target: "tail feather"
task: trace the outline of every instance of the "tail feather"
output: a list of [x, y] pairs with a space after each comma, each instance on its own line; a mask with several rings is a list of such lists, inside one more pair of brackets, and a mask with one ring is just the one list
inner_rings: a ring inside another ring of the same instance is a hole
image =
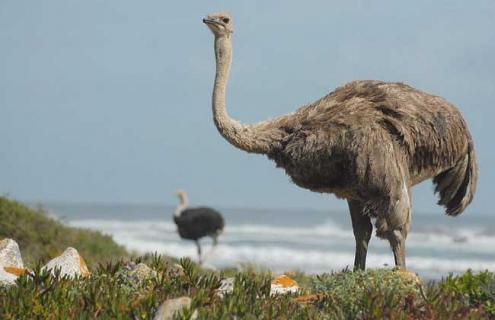
[[440, 199], [438, 203], [446, 208], [446, 214], [452, 216], [456, 216], [462, 213], [466, 207], [470, 204], [476, 191], [478, 176], [478, 168], [474, 148], [471, 140], [468, 145], [468, 151], [465, 157], [453, 167], [441, 173], [435, 177], [433, 181], [436, 186], [434, 191], [440, 195]]

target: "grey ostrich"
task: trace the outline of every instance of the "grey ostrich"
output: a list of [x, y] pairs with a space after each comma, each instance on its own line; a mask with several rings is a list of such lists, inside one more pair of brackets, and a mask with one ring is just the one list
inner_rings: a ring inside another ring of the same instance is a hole
[[214, 34], [214, 48], [216, 60], [216, 72], [212, 100], [214, 122], [221, 135], [234, 146], [247, 152], [266, 155], [287, 173], [296, 185], [319, 193], [332, 193], [348, 202], [356, 244], [354, 269], [365, 269], [368, 244], [372, 233], [372, 219], [376, 219], [375, 224], [377, 237], [388, 239], [393, 252], [396, 266], [405, 269], [405, 242], [411, 220], [411, 187], [432, 177], [439, 200], [448, 216], [458, 216], [472, 200], [476, 190], [478, 171], [472, 138], [465, 122], [457, 108], [442, 98], [420, 91], [402, 83], [365, 80], [353, 81], [338, 88], [316, 101], [300, 108], [295, 112], [272, 119], [249, 125], [243, 124], [229, 117], [225, 105], [225, 94], [232, 58], [232, 19], [227, 13], [214, 13], [202, 20]]
[[193, 240], [197, 247], [199, 265], [202, 264], [202, 259], [201, 246], [199, 240], [204, 237], [208, 236], [213, 239], [213, 248], [217, 245], [219, 234], [223, 231], [224, 225], [224, 220], [221, 214], [217, 211], [211, 208], [205, 207], [188, 208], [188, 198], [186, 192], [182, 190], [177, 190], [176, 193], [180, 201], [174, 213], [174, 221], [178, 228], [179, 235], [182, 239]]

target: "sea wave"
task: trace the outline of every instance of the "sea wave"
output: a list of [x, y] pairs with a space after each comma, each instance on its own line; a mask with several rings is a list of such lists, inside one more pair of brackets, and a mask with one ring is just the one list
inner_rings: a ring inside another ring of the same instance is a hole
[[[353, 244], [354, 238], [351, 228], [343, 228], [328, 219], [325, 223], [307, 227], [292, 227], [250, 224], [226, 226], [223, 236], [229, 241], [240, 241], [263, 242], [273, 239], [290, 243], [304, 243], [316, 245], [325, 245], [330, 242], [336, 243], [340, 242]], [[452, 248], [454, 245], [456, 250], [474, 250], [481, 253], [493, 253], [495, 239], [495, 235], [484, 233], [479, 228], [461, 228], [454, 230], [433, 230], [429, 232], [417, 232], [411, 231], [408, 237], [407, 244], [418, 248], [438, 247]], [[178, 239], [174, 222], [162, 221], [130, 221], [95, 219], [70, 220], [69, 225], [98, 230], [112, 235], [121, 234], [143, 238], [155, 238], [164, 240]], [[382, 243], [388, 245], [384, 240], [378, 243], [379, 248]]]
[[[251, 246], [247, 245], [237, 246], [220, 244], [213, 250], [210, 245], [205, 248], [208, 264], [217, 267], [234, 267], [247, 263], [262, 268], [268, 268], [275, 272], [282, 272], [290, 270], [299, 270], [310, 273], [318, 273], [336, 271], [352, 267], [354, 255], [351, 251], [344, 252], [325, 250], [292, 249], [278, 246]], [[460, 273], [468, 269], [476, 271], [486, 270], [495, 270], [495, 261], [491, 260], [473, 259], [466, 260], [460, 259], [447, 259], [439, 257], [425, 256], [407, 256], [408, 269], [430, 278], [438, 278], [449, 273]], [[196, 260], [196, 248], [192, 242], [177, 242], [141, 241], [124, 237], [117, 237], [117, 241], [127, 245], [130, 249], [142, 252], [157, 252], [179, 258], [187, 257]], [[394, 265], [392, 253], [383, 254], [369, 253], [367, 259], [367, 267], [374, 268]]]
[[[244, 263], [248, 263], [278, 271], [293, 269], [316, 273], [339, 270], [352, 265], [354, 258], [354, 240], [352, 230], [343, 228], [329, 220], [326, 223], [303, 228], [249, 224], [227, 226], [218, 246], [207, 260], [213, 265], [219, 267], [233, 266]], [[408, 253], [407, 262], [409, 268], [429, 277], [436, 278], [449, 272], [458, 273], [469, 268], [475, 270], [495, 270], [495, 261], [493, 251], [494, 236], [480, 233], [478, 229], [463, 228], [458, 230], [445, 232], [411, 232], [407, 242]], [[110, 235], [119, 243], [134, 251], [141, 252], [157, 252], [177, 257], [187, 256], [196, 259], [196, 248], [192, 242], [182, 241], [176, 233], [176, 227], [173, 222], [163, 221], [130, 221], [95, 219], [80, 219], [70, 221], [69, 225], [99, 230]], [[368, 267], [381, 267], [395, 264], [387, 241], [374, 241], [367, 258]]]

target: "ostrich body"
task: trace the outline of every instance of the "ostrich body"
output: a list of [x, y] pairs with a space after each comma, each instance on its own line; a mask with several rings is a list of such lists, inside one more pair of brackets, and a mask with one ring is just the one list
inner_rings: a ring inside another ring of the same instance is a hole
[[457, 108], [442, 98], [420, 91], [402, 83], [365, 80], [351, 82], [339, 87], [320, 99], [300, 108], [295, 112], [262, 122], [247, 125], [230, 118], [225, 109], [225, 93], [232, 57], [232, 21], [227, 13], [215, 13], [202, 20], [215, 36], [216, 73], [212, 101], [214, 123], [221, 135], [234, 146], [247, 152], [266, 155], [287, 173], [295, 184], [303, 188], [322, 193], [332, 193], [348, 202], [356, 244], [354, 268], [365, 269], [367, 250], [373, 227], [371, 221], [375, 219], [376, 235], [389, 240], [397, 267], [405, 269], [405, 242], [411, 220], [411, 187], [432, 177], [435, 185], [435, 192], [439, 194], [439, 204], [444, 206], [447, 216], [458, 216], [472, 200], [476, 189], [478, 173], [473, 142], [465, 122]]
[[188, 208], [188, 198], [186, 193], [179, 189], [176, 193], [179, 198], [180, 202], [175, 211], [174, 216], [174, 221], [178, 228], [179, 236], [183, 239], [194, 240], [197, 247], [198, 256], [200, 265], [202, 263], [201, 248], [199, 241], [202, 238], [208, 236], [213, 239], [213, 246], [216, 246], [218, 242], [218, 236], [223, 231], [224, 225], [224, 220], [219, 212], [211, 208], [206, 207]]

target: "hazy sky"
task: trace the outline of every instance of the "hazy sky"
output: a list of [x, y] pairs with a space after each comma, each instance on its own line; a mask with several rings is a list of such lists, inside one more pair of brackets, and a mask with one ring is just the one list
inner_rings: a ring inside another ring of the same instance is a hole
[[[178, 187], [188, 190], [193, 203], [227, 206], [260, 207], [300, 207], [344, 209], [347, 203], [332, 196], [315, 194], [294, 186], [281, 170], [263, 156], [250, 155], [234, 148], [221, 138], [213, 124], [210, 103], [214, 70], [213, 37], [200, 20], [209, 12], [224, 10], [232, 12], [234, 27], [234, 59], [227, 100], [230, 115], [244, 122], [252, 122], [289, 112], [326, 94], [337, 86], [354, 79], [377, 79], [403, 82], [444, 97], [458, 106], [467, 120], [475, 141], [481, 173], [477, 197], [468, 211], [493, 215], [495, 208], [493, 184], [495, 177], [494, 123], [495, 113], [495, 1], [287, 1], [198, 1], [62, 0], [38, 1], [0, 0], [0, 193], [18, 199], [32, 201], [131, 202], [175, 203], [172, 193]], [[432, 193], [431, 183], [427, 182], [413, 190], [413, 205], [416, 212], [441, 212]]]

